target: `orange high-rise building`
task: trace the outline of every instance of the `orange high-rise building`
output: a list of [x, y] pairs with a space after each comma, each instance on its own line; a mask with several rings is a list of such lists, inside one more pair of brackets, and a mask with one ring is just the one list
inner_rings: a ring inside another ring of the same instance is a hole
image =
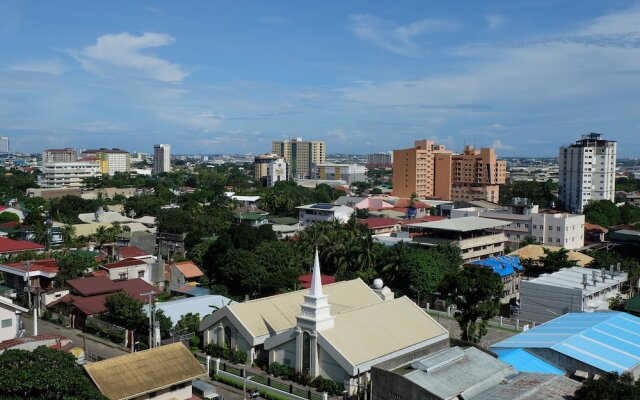
[[466, 146], [462, 154], [454, 154], [442, 145], [437, 145], [428, 140], [415, 141], [414, 148], [398, 150], [394, 150], [393, 171], [393, 195], [400, 197], [410, 197], [414, 192], [420, 197], [427, 197], [445, 200], [483, 200], [498, 202], [499, 196], [499, 185], [505, 183], [506, 173], [506, 162], [498, 160], [493, 148], [483, 148], [477, 151], [470, 146]]

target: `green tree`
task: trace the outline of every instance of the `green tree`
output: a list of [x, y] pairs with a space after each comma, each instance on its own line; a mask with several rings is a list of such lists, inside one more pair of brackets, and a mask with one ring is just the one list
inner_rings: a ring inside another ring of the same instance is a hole
[[75, 226], [68, 224], [64, 225], [62, 230], [63, 240], [65, 247], [69, 248], [74, 246], [76, 242], [76, 230]]
[[609, 200], [590, 201], [584, 208], [583, 212], [587, 222], [603, 226], [607, 228], [621, 223], [620, 209], [615, 204]]
[[0, 223], [16, 222], [19, 223], [20, 219], [18, 215], [12, 212], [6, 211], [8, 212], [4, 212], [0, 213]]
[[184, 315], [180, 319], [176, 324], [174, 330], [182, 334], [187, 333], [197, 333], [199, 330], [199, 326], [201, 319], [198, 313], [188, 313]]
[[502, 298], [503, 285], [499, 276], [489, 269], [479, 266], [470, 266], [459, 271], [447, 274], [440, 287], [440, 291], [448, 302], [456, 305], [458, 310], [455, 316], [461, 330], [461, 339], [478, 343], [487, 332], [487, 321], [499, 313], [501, 296]]
[[[160, 334], [162, 339], [168, 338], [173, 327], [171, 319], [165, 314], [163, 310], [159, 309], [156, 309], [154, 315], [155, 321], [158, 321], [158, 325], [160, 330]], [[147, 321], [147, 326], [146, 330], [148, 331], [149, 326]]]
[[543, 267], [545, 271], [551, 273], [557, 271], [562, 268], [569, 268], [577, 266], [577, 261], [569, 259], [569, 250], [562, 248], [555, 250], [547, 249], [543, 249], [545, 256], [542, 261]]
[[280, 241], [262, 241], [256, 248], [254, 252], [266, 272], [265, 280], [261, 290], [262, 294], [267, 295], [271, 295], [295, 289], [298, 282], [298, 277], [304, 273], [302, 266], [303, 262], [302, 256], [291, 243]]
[[519, 244], [519, 248], [523, 248], [524, 247], [532, 244], [536, 244], [537, 242], [535, 238], [535, 237], [527, 235], [521, 240]]
[[96, 269], [98, 267], [98, 263], [93, 255], [70, 251], [65, 251], [61, 252], [58, 252], [53, 255], [59, 267], [58, 273], [54, 279], [60, 286], [64, 285], [67, 280], [82, 277], [88, 271]]
[[266, 278], [267, 272], [254, 252], [247, 250], [233, 248], [229, 250], [222, 258], [222, 262], [219, 271], [217, 283], [226, 286], [231, 294], [237, 296], [243, 296], [247, 295], [254, 297], [260, 293]]
[[135, 299], [127, 294], [122, 292], [119, 292], [107, 297], [105, 305], [107, 310], [103, 316], [104, 319], [116, 325], [129, 329], [138, 329], [142, 326], [148, 326], [148, 318], [143, 309], [143, 303]]
[[633, 376], [629, 373], [619, 375], [616, 373], [606, 373], [596, 380], [592, 379], [584, 381], [582, 385], [576, 392], [573, 398], [576, 400], [632, 400], [640, 398], [640, 384], [634, 381]]
[[84, 373], [82, 367], [77, 364], [74, 356], [68, 353], [41, 346], [32, 351], [18, 350], [7, 350], [0, 355], [0, 384], [1, 390], [0, 399], [31, 399], [56, 400], [60, 399], [81, 400], [99, 400], [106, 399]]

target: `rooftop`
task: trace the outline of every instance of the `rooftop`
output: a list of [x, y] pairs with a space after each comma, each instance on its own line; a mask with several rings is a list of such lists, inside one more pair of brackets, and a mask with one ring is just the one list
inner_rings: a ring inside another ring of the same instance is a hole
[[202, 272], [196, 264], [191, 261], [184, 261], [175, 263], [175, 267], [184, 275], [186, 279], [195, 278], [203, 276]]
[[413, 223], [407, 224], [408, 227], [413, 228], [417, 228], [461, 232], [465, 232], [477, 230], [481, 230], [509, 225], [511, 222], [494, 219], [471, 216], [467, 217], [464, 217], [452, 219], [446, 219], [429, 222]]
[[[88, 364], [84, 368], [98, 389], [109, 399], [118, 399], [131, 398], [176, 384], [192, 380], [198, 377], [206, 375], [206, 372], [196, 359], [181, 342], [167, 345]], [[169, 368], [162, 368], [162, 366], [172, 366]]]
[[[559, 251], [562, 247], [531, 244], [509, 253], [509, 255], [518, 256], [522, 260], [526, 259], [539, 260], [545, 257], [544, 249], [555, 251]], [[583, 267], [589, 264], [593, 259], [593, 258], [582, 253], [569, 250], [568, 255], [569, 259], [576, 261], [578, 265]]]
[[[537, 278], [526, 281], [528, 284], [532, 283], [557, 287], [571, 288], [583, 290], [583, 295], [588, 295], [592, 293], [597, 292], [627, 280], [627, 273], [615, 271], [605, 271], [603, 279], [602, 270], [580, 267], [574, 267], [570, 268], [563, 268], [551, 274], [543, 274]], [[586, 288], [584, 284], [584, 275], [586, 275]], [[594, 277], [596, 278], [594, 283]]]
[[564, 399], [571, 398], [575, 392], [581, 385], [579, 382], [563, 376], [538, 373], [520, 373], [516, 375], [508, 377], [497, 385], [473, 397], [473, 400], [535, 400]]
[[520, 263], [520, 259], [516, 256], [499, 256], [482, 260], [472, 261], [467, 264], [478, 265], [486, 267], [490, 269], [495, 273], [502, 277], [513, 275], [517, 271], [521, 272], [525, 269]]
[[101, 267], [108, 269], [120, 268], [125, 267], [140, 265], [146, 265], [146, 262], [142, 260], [135, 258], [126, 258], [119, 261], [113, 263], [105, 264]]
[[401, 221], [394, 218], [376, 217], [372, 217], [374, 218], [358, 219], [358, 223], [364, 224], [370, 229], [377, 229], [381, 228], [392, 227], [399, 223]]
[[583, 362], [604, 371], [622, 373], [640, 364], [640, 348], [637, 344], [640, 339], [640, 318], [622, 312], [594, 312], [592, 313], [568, 313], [493, 345], [491, 350], [523, 348], [547, 348]]
[[8, 253], [21, 252], [29, 250], [33, 250], [37, 251], [46, 249], [43, 245], [27, 241], [21, 240], [16, 240], [5, 238], [0, 238], [0, 253]]
[[[182, 316], [188, 313], [199, 314], [200, 318], [201, 319], [218, 309], [230, 304], [236, 303], [226, 297], [219, 295], [206, 295], [204, 296], [192, 297], [176, 300], [156, 303], [156, 309], [163, 310], [164, 314], [171, 319], [174, 325], [179, 321]], [[147, 314], [149, 313], [149, 306], [145, 304], [144, 309]]]
[[121, 259], [122, 258], [128, 258], [145, 257], [149, 257], [150, 255], [149, 253], [142, 249], [134, 246], [119, 246], [118, 249], [118, 253]]

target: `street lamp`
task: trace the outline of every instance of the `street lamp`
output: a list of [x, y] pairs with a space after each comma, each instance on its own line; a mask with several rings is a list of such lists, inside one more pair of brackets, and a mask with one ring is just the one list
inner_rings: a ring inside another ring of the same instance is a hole
[[255, 376], [248, 376], [247, 377], [246, 372], [243, 381], [243, 400], [247, 400], [246, 393], [246, 381], [254, 377]]
[[417, 304], [419, 308], [420, 306], [420, 291], [414, 287], [412, 286], [414, 285], [410, 285], [409, 287], [416, 292], [417, 292]]

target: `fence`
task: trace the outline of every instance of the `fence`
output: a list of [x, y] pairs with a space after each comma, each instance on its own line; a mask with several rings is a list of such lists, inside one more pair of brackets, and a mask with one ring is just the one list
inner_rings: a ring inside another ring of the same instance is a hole
[[96, 334], [98, 336], [105, 337], [113, 342], [126, 347], [127, 330], [126, 329], [112, 324], [98, 319], [90, 316], [88, 316], [86, 320], [85, 327], [85, 331]]
[[[303, 388], [293, 384], [282, 382], [267, 375], [250, 375], [252, 372], [247, 373], [244, 368], [240, 368], [229, 364], [216, 359], [212, 369], [212, 374], [216, 374], [233, 379], [242, 379], [247, 387], [254, 387], [281, 395], [293, 400], [327, 400], [328, 396], [323, 393], [318, 393], [307, 388]], [[200, 361], [203, 357], [196, 355]], [[205, 363], [202, 365], [206, 365], [206, 359]]]
[[[516, 331], [525, 331], [532, 327], [536, 326], [534, 324], [524, 323], [518, 319], [511, 319], [499, 316], [501, 317], [495, 317], [489, 320], [487, 325]], [[430, 314], [449, 318], [453, 318], [456, 310], [451, 307], [447, 307], [445, 311], [443, 311], [431, 308], [428, 302], [425, 310]]]

